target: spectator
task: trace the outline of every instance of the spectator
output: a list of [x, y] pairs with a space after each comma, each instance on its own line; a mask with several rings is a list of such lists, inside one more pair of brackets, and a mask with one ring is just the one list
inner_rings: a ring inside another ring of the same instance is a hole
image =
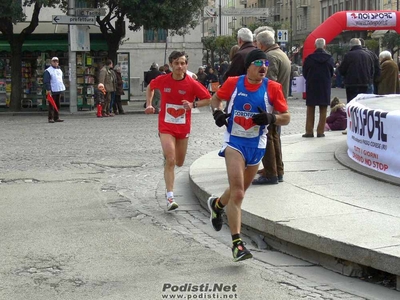
[[245, 63], [245, 58], [248, 53], [255, 49], [253, 42], [253, 35], [251, 31], [247, 28], [242, 28], [238, 30], [237, 41], [240, 48], [237, 53], [233, 57], [231, 63], [223, 76], [224, 83], [228, 77], [237, 76], [246, 74]]
[[330, 115], [326, 120], [325, 126], [324, 130], [326, 131], [345, 130], [347, 126], [347, 117], [345, 109], [345, 104], [341, 102], [340, 101], [337, 97], [334, 97], [331, 102], [330, 105], [331, 110]]
[[220, 65], [219, 72], [219, 81], [221, 85], [223, 82], [223, 76], [227, 70], [229, 66], [228, 62], [227, 61], [223, 61]]
[[48, 122], [51, 123], [59, 122], [63, 122], [65, 120], [60, 119], [59, 116], [60, 103], [61, 93], [65, 90], [65, 86], [63, 82], [63, 73], [59, 65], [59, 60], [56, 56], [51, 59], [51, 66], [46, 69], [43, 75], [43, 81], [46, 91], [46, 95], [52, 95], [56, 109], [49, 102], [48, 111]]
[[[290, 74], [291, 70], [290, 61], [286, 54], [280, 49], [279, 45], [276, 44], [273, 32], [265, 30], [257, 34], [257, 47], [266, 53], [267, 58], [269, 65], [267, 69], [266, 77], [281, 84], [285, 102], [287, 99], [290, 83]], [[262, 161], [264, 168], [257, 173], [262, 174], [257, 178], [253, 180], [252, 184], [276, 184], [283, 181], [284, 167], [282, 157], [282, 153], [280, 135], [280, 127], [275, 124], [271, 124], [268, 126], [266, 150]]]
[[335, 71], [334, 69], [335, 79], [335, 87], [338, 88], [343, 88], [343, 78], [339, 71], [340, 61], [337, 61], [335, 65]]
[[376, 88], [376, 86], [374, 86], [375, 81], [376, 83], [377, 78], [379, 78], [381, 70], [380, 69], [380, 65], [379, 60], [376, 54], [368, 49], [366, 47], [364, 39], [360, 38], [359, 38], [361, 45], [362, 49], [368, 53], [372, 62], [373, 68], [373, 74], [370, 81], [367, 92], [369, 94], [377, 93]]
[[[159, 70], [159, 67], [157, 63], [153, 62], [150, 68], [150, 71], [147, 72], [145, 77], [144, 80], [146, 84], [146, 86], [148, 86], [152, 80], [156, 78], [162, 74]], [[159, 90], [155, 90], [154, 96], [153, 101], [154, 99], [154, 107], [156, 108], [156, 112], [158, 111], [159, 107], [160, 100], [161, 98], [161, 94]]]
[[116, 88], [116, 80], [114, 71], [112, 70], [113, 66], [113, 63], [111, 59], [107, 59], [105, 66], [100, 70], [99, 79], [99, 83], [102, 83], [106, 89], [106, 93], [104, 102], [103, 113], [103, 117], [108, 117], [113, 116], [113, 114], [109, 114], [110, 110], [111, 96], [112, 92], [114, 92]]
[[161, 66], [160, 65], [159, 70], [162, 75], [165, 74], [166, 74], [164, 70], [164, 66]]
[[169, 68], [169, 64], [165, 63], [167, 64], [164, 64], [164, 70], [165, 74], [167, 74], [171, 73], [171, 70]]
[[368, 89], [373, 77], [374, 73], [374, 66], [370, 54], [363, 49], [362, 49], [360, 40], [357, 38], [352, 38], [349, 43], [351, 48], [349, 52], [345, 54], [343, 60], [338, 69], [340, 73], [344, 78], [344, 84], [346, 89], [346, 93], [347, 103], [348, 103], [360, 93], [367, 93]]
[[306, 133], [301, 136], [307, 138], [314, 137], [315, 106], [319, 106], [319, 120], [317, 128], [317, 137], [325, 137], [324, 131], [327, 112], [327, 107], [330, 103], [331, 93], [331, 80], [334, 70], [334, 62], [332, 56], [325, 51], [326, 43], [324, 38], [317, 38], [315, 41], [316, 50], [305, 59], [303, 66], [303, 75], [306, 80], [306, 104], [307, 108], [305, 132]]
[[399, 70], [397, 65], [394, 61], [390, 52], [385, 50], [380, 53], [379, 56], [381, 71], [380, 76], [376, 79], [377, 87], [377, 94], [381, 95], [392, 94], [397, 94], [400, 92], [399, 87]]
[[122, 107], [121, 96], [125, 94], [123, 88], [123, 82], [121, 74], [121, 68], [119, 65], [114, 68], [114, 70], [116, 78], [116, 86], [115, 97], [113, 105], [113, 110], [115, 115], [122, 114], [124, 114], [124, 111]]
[[229, 53], [229, 58], [231, 62], [234, 56], [238, 51], [240, 48], [240, 46], [239, 45], [236, 45], [232, 46]]
[[206, 87], [207, 86], [206, 81], [206, 76], [207, 76], [205, 72], [204, 73], [204, 69], [203, 67], [199, 67], [198, 72], [196, 75], [197, 75], [197, 79], [202, 85]]
[[209, 91], [213, 94], [216, 90], [213, 90], [212, 87], [212, 83], [219, 82], [217, 75], [214, 73], [214, 69], [213, 68], [209, 68], [209, 72], [206, 76], [206, 86], [207, 86]]

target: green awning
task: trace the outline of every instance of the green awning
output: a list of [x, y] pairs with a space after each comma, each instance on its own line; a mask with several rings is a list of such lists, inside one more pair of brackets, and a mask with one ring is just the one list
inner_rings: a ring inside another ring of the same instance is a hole
[[[68, 40], [45, 40], [47, 39], [41, 40], [31, 40], [26, 40], [23, 45], [22, 51], [31, 51], [29, 52], [38, 51], [42, 52], [49, 51], [59, 51], [68, 52]], [[102, 40], [96, 39], [91, 41], [91, 50], [96, 51], [107, 51], [108, 49], [107, 44], [104, 39]], [[10, 46], [8, 41], [0, 40], [0, 52], [3, 51], [10, 52]]]

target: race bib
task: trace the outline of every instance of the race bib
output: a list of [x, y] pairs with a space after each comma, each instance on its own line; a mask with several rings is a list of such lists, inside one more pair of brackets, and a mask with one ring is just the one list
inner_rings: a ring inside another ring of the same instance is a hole
[[233, 117], [231, 135], [246, 138], [251, 138], [258, 137], [259, 135], [260, 126], [253, 123], [252, 116], [254, 113], [247, 112], [235, 111], [235, 115]]
[[183, 105], [167, 104], [166, 103], [165, 121], [166, 123], [177, 124], [186, 124], [186, 111], [183, 107]]

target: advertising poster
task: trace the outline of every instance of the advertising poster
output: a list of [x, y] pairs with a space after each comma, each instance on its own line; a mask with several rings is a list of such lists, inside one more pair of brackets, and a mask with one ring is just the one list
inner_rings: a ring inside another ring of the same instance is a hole
[[[347, 121], [347, 136], [348, 154], [350, 158], [359, 164], [374, 170], [393, 176], [400, 177], [400, 149], [399, 145], [400, 137], [400, 132], [398, 129], [400, 121], [400, 109], [395, 109], [400, 106], [400, 95], [392, 95], [382, 96], [361, 94], [346, 105]], [[390, 104], [391, 110], [388, 105], [385, 109], [374, 108], [379, 106], [385, 108], [385, 101]], [[377, 106], [371, 104], [376, 103]]]
[[129, 63], [130, 65], [129, 57], [129, 53], [118, 53], [117, 58], [117, 63], [121, 68], [121, 74], [123, 82], [124, 95], [121, 96], [121, 100], [129, 100], [130, 98], [130, 86], [129, 75], [130, 77], [129, 70]]

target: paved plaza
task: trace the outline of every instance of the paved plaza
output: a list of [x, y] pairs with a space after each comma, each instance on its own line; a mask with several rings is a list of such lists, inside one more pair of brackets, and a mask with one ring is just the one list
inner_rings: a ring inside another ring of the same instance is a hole
[[[273, 251], [257, 250], [256, 259], [237, 264], [232, 263], [229, 231], [225, 228], [217, 234], [208, 224], [209, 215], [195, 197], [189, 183], [189, 168], [195, 161], [220, 147], [223, 131], [215, 126], [210, 112], [205, 107], [194, 113], [187, 157], [184, 166], [176, 170], [176, 195], [182, 205], [175, 213], [165, 213], [165, 208], [162, 153], [157, 133], [157, 115], [143, 115], [142, 101], [136, 99], [126, 108], [127, 114], [111, 118], [97, 119], [93, 110], [70, 115], [67, 110], [62, 112], [63, 123], [48, 124], [45, 112], [23, 112], [16, 114], [0, 112], [1, 139], [0, 154], [0, 299], [119, 299], [170, 299], [178, 294], [170, 287], [207, 284], [220, 283], [226, 285], [231, 292], [225, 293], [242, 299], [391, 299], [399, 293], [383, 287], [333, 273], [316, 265]], [[298, 96], [289, 100], [292, 122], [281, 129], [283, 137], [304, 134], [306, 108], [303, 100]], [[333, 94], [344, 100], [344, 90], [334, 89]], [[179, 293], [188, 299], [191, 294], [186, 291]]]

